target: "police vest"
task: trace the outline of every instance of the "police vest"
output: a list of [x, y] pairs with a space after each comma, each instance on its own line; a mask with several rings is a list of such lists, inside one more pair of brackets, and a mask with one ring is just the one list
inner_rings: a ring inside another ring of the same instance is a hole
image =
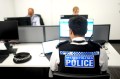
[[60, 44], [59, 48], [59, 52], [60, 62], [58, 66], [58, 71], [60, 72], [67, 73], [82, 74], [100, 74], [99, 58], [100, 52], [100, 46], [97, 44], [93, 42], [88, 42], [88, 44], [82, 45], [80, 45], [70, 44], [70, 42], [66, 42], [62, 44]]

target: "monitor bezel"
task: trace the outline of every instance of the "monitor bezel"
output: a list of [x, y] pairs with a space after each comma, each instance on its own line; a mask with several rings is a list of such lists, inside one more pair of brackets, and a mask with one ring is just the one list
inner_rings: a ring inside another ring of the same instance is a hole
[[[31, 17], [26, 16], [26, 17], [6, 17], [4, 18], [4, 21], [17, 21], [18, 22], [18, 26], [32, 26], [32, 23], [31, 23]], [[22, 19], [29, 19], [29, 24], [26, 25], [19, 25], [21, 19], [22, 20]], [[15, 20], [15, 19], [17, 19]], [[11, 20], [10, 19], [11, 19]], [[13, 20], [12, 19], [13, 19]]]
[[82, 14], [80, 15], [62, 15], [61, 14], [60, 19], [70, 19], [72, 17], [78, 16], [82, 16], [86, 18], [87, 19], [88, 19], [88, 15], [86, 14]]

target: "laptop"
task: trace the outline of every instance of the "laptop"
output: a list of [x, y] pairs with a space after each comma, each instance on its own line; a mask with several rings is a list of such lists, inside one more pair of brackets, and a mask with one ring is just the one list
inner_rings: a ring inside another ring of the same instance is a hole
[[53, 40], [45, 42], [42, 43], [43, 51], [44, 55], [49, 59], [50, 59], [52, 52], [57, 48], [55, 47], [59, 44], [59, 40]]

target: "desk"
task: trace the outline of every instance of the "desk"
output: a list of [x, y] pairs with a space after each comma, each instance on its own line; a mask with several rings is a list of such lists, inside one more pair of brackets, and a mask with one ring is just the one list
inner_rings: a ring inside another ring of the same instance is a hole
[[[22, 44], [18, 44], [14, 45], [14, 48], [18, 48], [17, 51], [17, 53], [22, 52], [28, 52], [30, 53], [32, 57], [31, 60], [25, 63], [19, 64], [14, 63], [13, 60], [14, 55], [12, 54], [10, 54], [8, 58], [5, 59], [5, 61], [2, 61], [4, 62], [0, 64], [0, 78], [8, 79], [7, 78], [13, 79], [17, 79], [18, 77], [22, 79], [23, 77], [26, 78], [31, 78], [29, 79], [34, 78], [32, 79], [36, 78], [34, 79], [38, 78], [40, 79], [40, 77], [44, 77], [45, 79], [48, 78], [49, 67], [50, 65], [49, 60], [44, 56], [39, 55], [43, 52], [41, 43], [24, 43]], [[7, 76], [4, 76], [5, 75]]]
[[120, 58], [120, 55], [114, 48], [110, 43], [106, 43], [105, 46], [109, 49], [107, 50], [106, 51], [109, 58], [108, 62], [108, 66], [110, 66], [115, 67], [113, 66], [117, 67], [120, 67], [120, 60], [119, 62]]
[[32, 44], [34, 43], [28, 44], [30, 43], [26, 43], [22, 44], [17, 44], [13, 47], [15, 48], [19, 48], [17, 49], [17, 53], [22, 52], [29, 52], [31, 54], [32, 58], [31, 60], [25, 63], [19, 64], [14, 63], [13, 60], [14, 55], [12, 54], [10, 54], [8, 58], [4, 61], [2, 61], [4, 62], [0, 64], [0, 67], [49, 67], [49, 61], [45, 56], [41, 56], [39, 55], [43, 52], [42, 45], [40, 43], [36, 43]]
[[[24, 43], [22, 44], [17, 44], [13, 47], [16, 48], [18, 48], [17, 53], [22, 52], [28, 52], [32, 55], [32, 59], [29, 61], [25, 63], [21, 64], [15, 64], [13, 61], [13, 56], [14, 58], [13, 54], [10, 54], [10, 55], [4, 62], [0, 64], [0, 67], [49, 67], [50, 65], [49, 60], [44, 56], [40, 56], [40, 55], [43, 51], [41, 43]], [[113, 47], [110, 43], [106, 43], [105, 46], [106, 48], [107, 46], [108, 50], [106, 50], [108, 57], [109, 57], [108, 66], [120, 66], [120, 62], [118, 62], [120, 59], [120, 55], [119, 54]]]
[[[42, 71], [42, 75], [39, 74], [41, 74], [40, 72], [36, 72], [38, 75], [42, 76], [46, 73], [48, 74], [48, 69], [49, 69], [50, 65], [49, 60], [44, 56], [40, 56], [40, 55], [43, 51], [41, 43], [24, 43], [22, 44], [18, 44], [14, 45], [14, 48], [18, 48], [17, 53], [22, 52], [28, 52], [32, 55], [32, 59], [29, 61], [25, 63], [19, 64], [15, 64], [13, 61], [13, 56], [14, 58], [13, 54], [10, 54], [10, 55], [4, 62], [0, 64], [0, 68], [7, 71], [9, 69], [5, 69], [5, 70], [2, 68], [6, 68], [6, 67], [10, 69], [12, 71], [16, 69], [20, 68], [20, 69], [17, 71], [15, 71], [13, 72], [17, 72], [20, 71], [19, 70], [21, 70], [20, 73], [22, 73], [22, 72], [21, 68], [24, 68], [23, 69], [23, 70], [27, 70], [26, 69], [30, 71], [31, 70], [35, 70], [35, 71], [39, 69], [41, 71]], [[108, 65], [109, 66], [120, 66], [120, 64], [119, 59], [120, 61], [120, 56], [116, 50], [114, 49], [110, 43], [106, 43], [105, 46], [106, 47], [109, 49], [105, 51], [107, 52], [109, 58]], [[44, 73], [43, 71], [45, 71], [38, 68], [48, 68], [47, 70], [47, 72]], [[0, 73], [6, 74], [6, 72], [4, 72], [4, 73], [0, 71]], [[32, 73], [34, 72], [29, 73], [32, 75], [33, 75]], [[45, 76], [47, 76], [46, 74]]]

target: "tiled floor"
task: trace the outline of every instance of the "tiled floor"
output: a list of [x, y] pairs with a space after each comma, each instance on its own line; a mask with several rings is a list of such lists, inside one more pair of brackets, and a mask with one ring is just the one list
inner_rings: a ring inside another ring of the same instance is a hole
[[[120, 67], [111, 67], [107, 68], [109, 69], [111, 77], [111, 79], [120, 79]], [[120, 55], [120, 44], [115, 43], [111, 43], [112, 45], [116, 50]], [[119, 60], [118, 62], [120, 62]]]

